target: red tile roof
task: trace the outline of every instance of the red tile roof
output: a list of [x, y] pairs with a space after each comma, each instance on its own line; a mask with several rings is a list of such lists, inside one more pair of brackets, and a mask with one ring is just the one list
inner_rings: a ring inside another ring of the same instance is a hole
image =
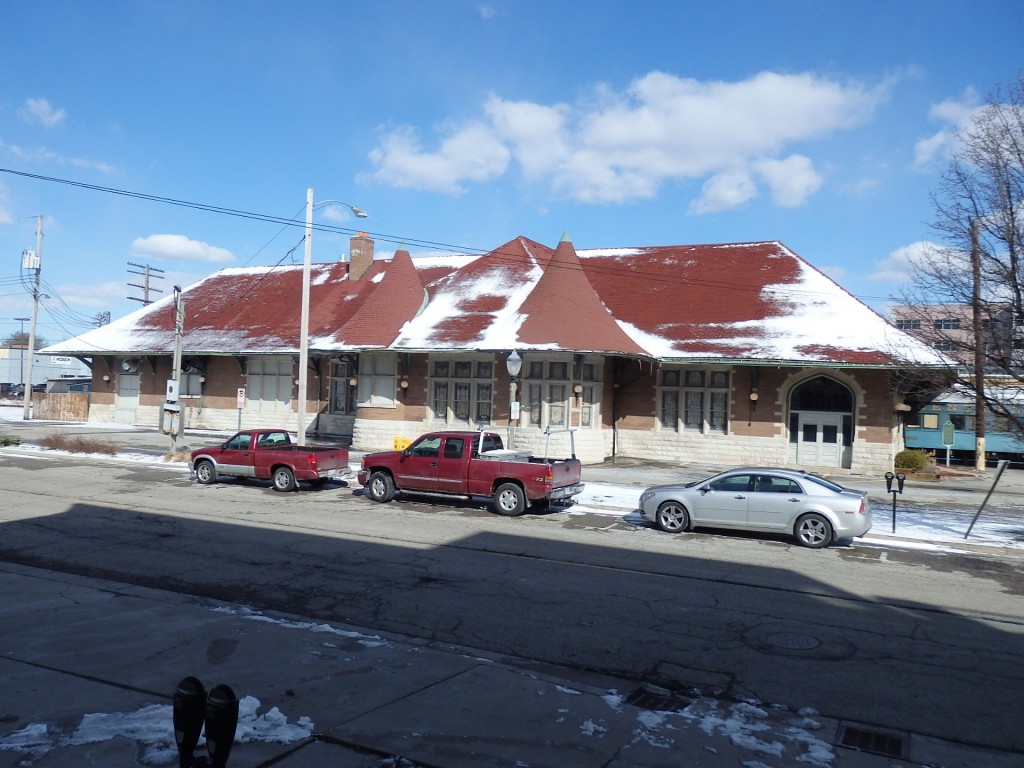
[[[310, 295], [310, 350], [323, 353], [370, 348], [409, 350], [481, 350], [536, 349], [596, 352], [670, 360], [706, 360], [893, 367], [911, 361], [937, 365], [942, 361], [924, 345], [898, 330], [779, 242], [578, 250], [566, 238], [553, 249], [521, 236], [482, 256], [413, 259], [404, 248], [390, 261], [377, 261], [360, 281], [349, 280], [345, 263], [312, 265]], [[223, 270], [186, 289], [185, 354], [294, 353], [298, 350], [301, 266]], [[170, 353], [173, 349], [173, 310], [170, 297], [101, 328], [47, 348], [50, 353], [104, 354]]]

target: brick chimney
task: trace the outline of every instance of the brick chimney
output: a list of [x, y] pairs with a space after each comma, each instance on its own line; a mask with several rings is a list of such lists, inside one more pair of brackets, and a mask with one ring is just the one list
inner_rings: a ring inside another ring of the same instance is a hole
[[349, 280], [359, 281], [368, 272], [372, 265], [374, 256], [374, 240], [365, 232], [360, 231], [350, 239]]

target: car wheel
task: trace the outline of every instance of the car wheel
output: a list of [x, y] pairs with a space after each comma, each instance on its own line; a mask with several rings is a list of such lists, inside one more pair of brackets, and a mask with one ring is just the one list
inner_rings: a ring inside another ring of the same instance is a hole
[[212, 462], [203, 460], [195, 464], [194, 471], [198, 482], [202, 484], [214, 484], [217, 480], [217, 472]]
[[295, 490], [297, 486], [294, 474], [288, 467], [280, 467], [274, 471], [273, 478], [274, 489], [281, 492], [290, 492]]
[[377, 471], [371, 474], [367, 481], [366, 492], [367, 497], [376, 502], [385, 503], [391, 501], [396, 491], [392, 477], [387, 472]]
[[796, 524], [795, 533], [798, 542], [803, 546], [810, 548], [822, 548], [826, 546], [833, 540], [834, 534], [832, 526], [824, 516], [816, 513], [811, 513], [800, 518]]
[[497, 513], [504, 516], [517, 516], [522, 514], [526, 507], [526, 499], [523, 489], [515, 483], [504, 483], [496, 489], [493, 499], [494, 508]]
[[688, 512], [682, 504], [674, 501], [666, 501], [659, 506], [656, 515], [656, 525], [660, 530], [672, 533], [686, 531], [689, 527], [689, 517]]

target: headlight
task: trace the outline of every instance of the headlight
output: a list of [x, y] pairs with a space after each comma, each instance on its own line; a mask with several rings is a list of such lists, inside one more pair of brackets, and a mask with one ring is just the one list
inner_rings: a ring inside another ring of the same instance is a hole
[[642, 503], [651, 499], [655, 497], [656, 493], [652, 490], [647, 490], [641, 494], [640, 498], [640, 502]]

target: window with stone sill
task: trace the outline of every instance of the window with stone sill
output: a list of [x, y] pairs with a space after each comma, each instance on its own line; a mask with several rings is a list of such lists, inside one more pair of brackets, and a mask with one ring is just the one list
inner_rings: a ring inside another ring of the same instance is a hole
[[[522, 425], [541, 429], [598, 428], [598, 366], [596, 362], [581, 360], [576, 367], [570, 356], [547, 357], [531, 355], [524, 363], [524, 372], [521, 393], [522, 408], [520, 417]], [[578, 377], [581, 389], [577, 398], [575, 390], [574, 376]]]
[[491, 423], [493, 411], [494, 378], [494, 364], [490, 357], [451, 356], [453, 357], [433, 357], [430, 362], [430, 375], [428, 384], [430, 395], [431, 414], [434, 421], [470, 426], [487, 425]]
[[396, 407], [396, 393], [397, 355], [392, 352], [373, 352], [359, 354], [359, 377], [357, 401], [360, 407]]
[[729, 371], [706, 369], [693, 369], [666, 367], [659, 372], [658, 393], [659, 415], [659, 427], [663, 430], [706, 434], [728, 432]]
[[247, 373], [246, 382], [247, 411], [259, 413], [285, 413], [290, 411], [294, 388], [293, 359], [288, 356], [252, 356], [247, 358], [246, 369]]

